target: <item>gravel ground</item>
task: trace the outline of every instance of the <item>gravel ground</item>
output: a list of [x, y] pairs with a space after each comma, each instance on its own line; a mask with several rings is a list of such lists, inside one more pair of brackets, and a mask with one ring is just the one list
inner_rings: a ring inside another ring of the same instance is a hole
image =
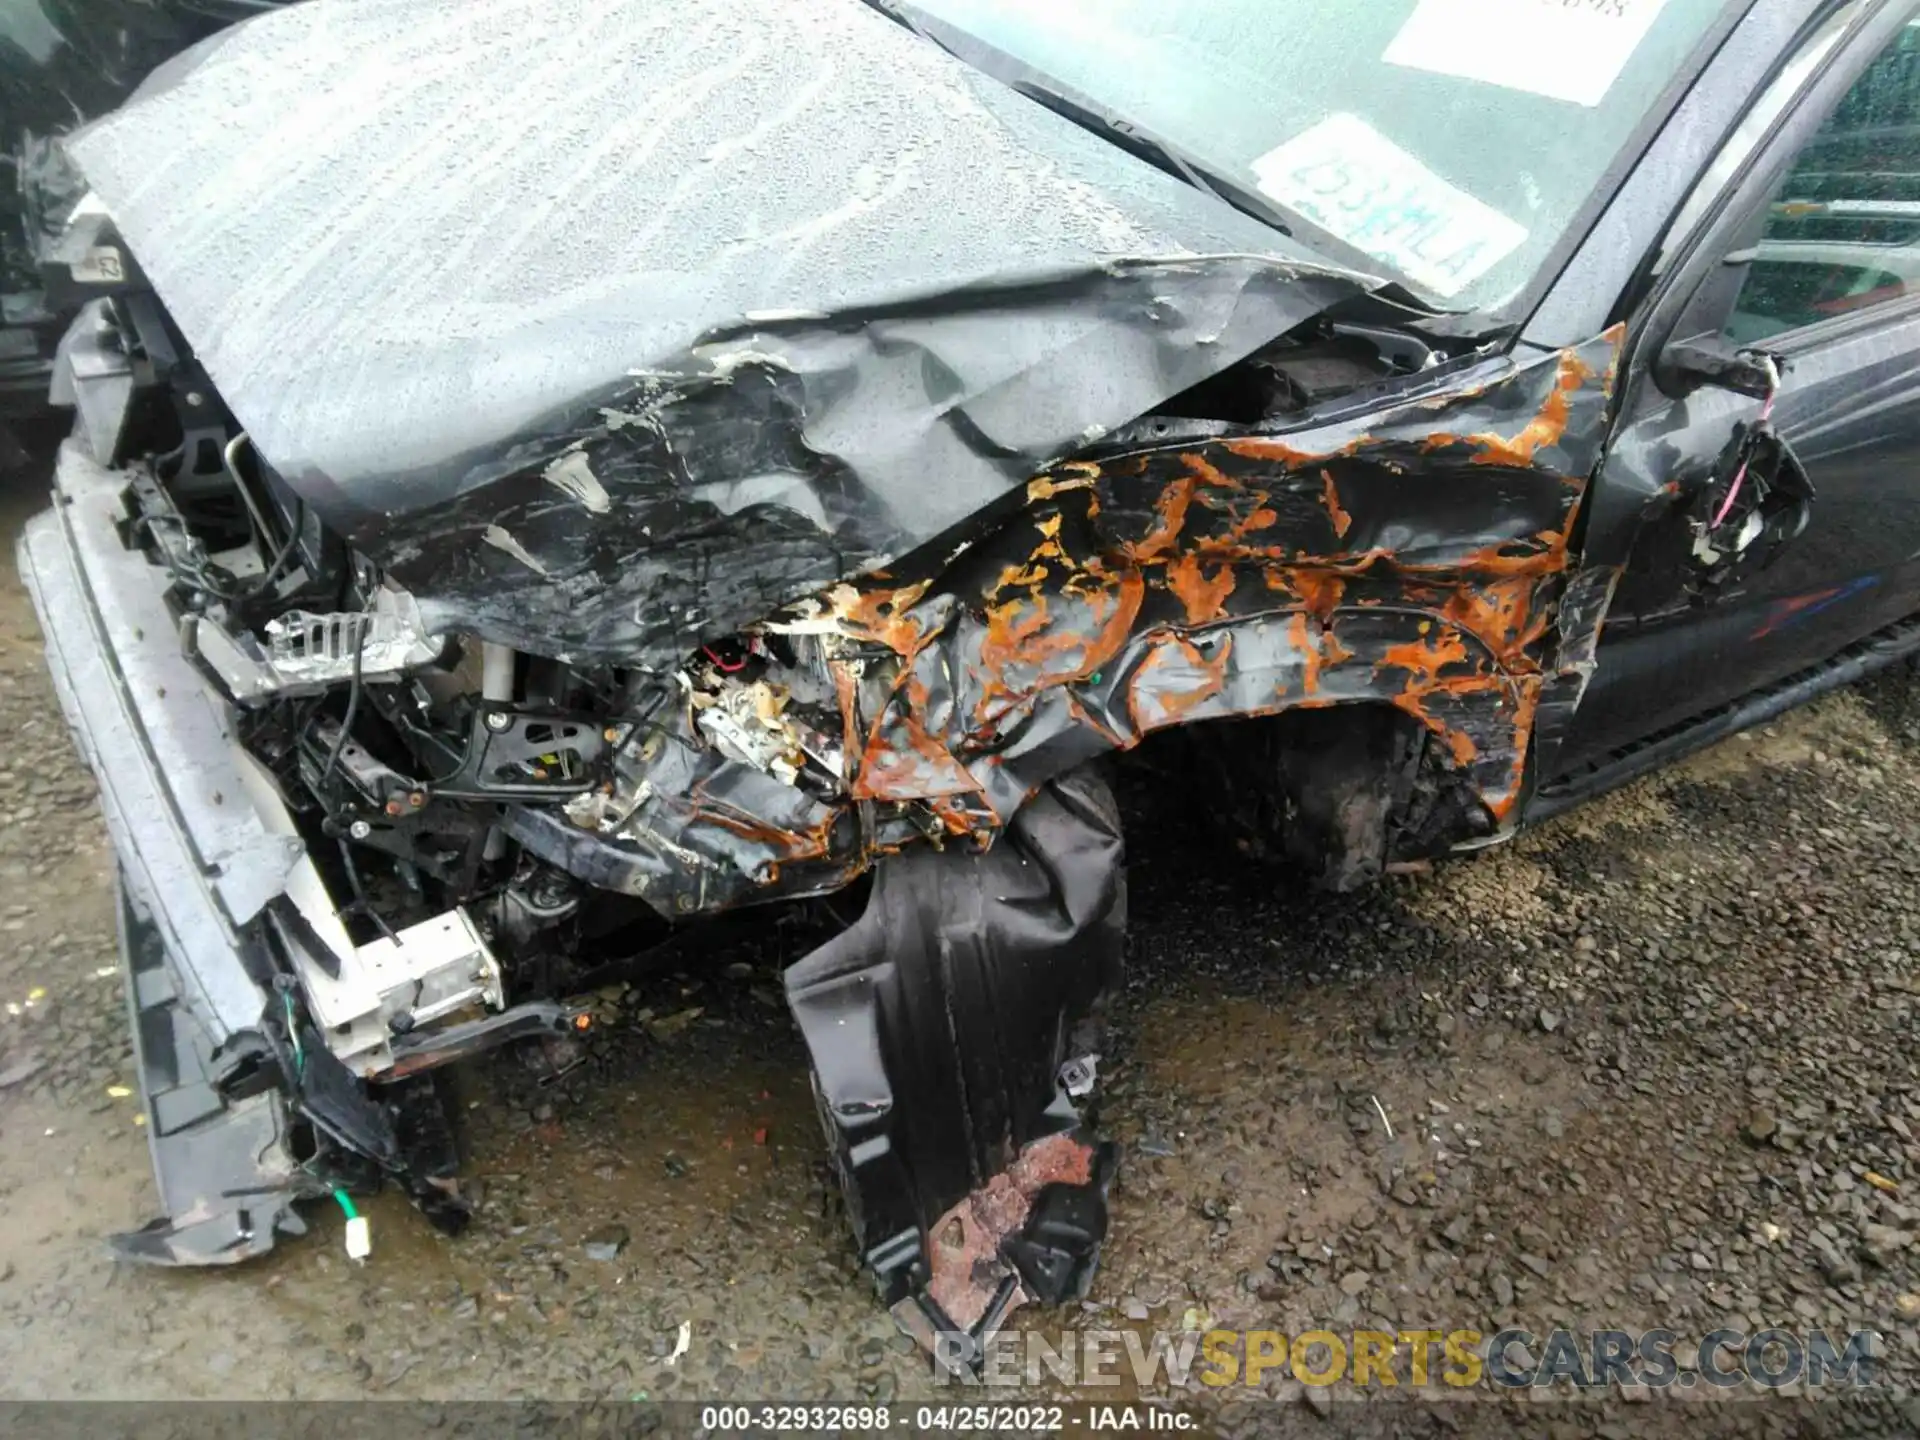
[[[1687, 1405], [1687, 1433], [1920, 1434], [1920, 1241], [1920, 880], [1912, 844], [1920, 808], [1920, 697], [1905, 672], [1818, 704], [1477, 858], [1342, 899], [1300, 893], [1210, 835], [1148, 771], [1127, 773], [1135, 928], [1102, 1122], [1123, 1147], [1108, 1254], [1088, 1304], [1067, 1316], [1022, 1312], [1020, 1323], [1042, 1327], [1474, 1327], [1879, 1328], [1888, 1393], [1869, 1406]], [[799, 1043], [778, 997], [781, 933], [689, 972], [601, 998], [608, 1022], [589, 1065], [546, 1088], [509, 1058], [466, 1066], [454, 1077], [482, 1205], [467, 1237], [443, 1240], [394, 1195], [372, 1201], [373, 1263], [345, 1262], [338, 1214], [315, 1210], [312, 1235], [236, 1272], [165, 1273], [114, 1266], [97, 1236], [146, 1221], [154, 1204], [117, 974], [104, 832], [40, 666], [38, 636], [12, 566], [12, 538], [36, 499], [18, 483], [0, 499], [0, 734], [0, 1104], [0, 1394], [9, 1397], [951, 1397], [868, 1297], [825, 1171]], [[1401, 1433], [1637, 1434], [1676, 1409], [1672, 1392], [1644, 1404], [1373, 1406]], [[1225, 1432], [1320, 1420], [1327, 1394], [1278, 1381], [1262, 1396], [1187, 1395]], [[1348, 1430], [1360, 1408], [1336, 1391], [1331, 1425]]]

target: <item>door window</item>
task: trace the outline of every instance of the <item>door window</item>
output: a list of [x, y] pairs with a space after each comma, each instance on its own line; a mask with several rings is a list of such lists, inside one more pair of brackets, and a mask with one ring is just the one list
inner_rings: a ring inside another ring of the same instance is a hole
[[1920, 21], [1910, 22], [1856, 82], [1800, 153], [1773, 199], [1763, 234], [1725, 330], [1735, 344], [1751, 345], [1782, 333], [1920, 293]]

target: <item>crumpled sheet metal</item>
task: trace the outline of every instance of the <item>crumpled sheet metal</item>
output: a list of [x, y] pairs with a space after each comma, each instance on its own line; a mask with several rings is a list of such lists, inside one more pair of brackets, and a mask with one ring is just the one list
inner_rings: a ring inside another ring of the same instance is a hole
[[131, 102], [67, 143], [255, 449], [327, 520], [415, 591], [433, 623], [549, 655], [669, 663], [689, 646], [932, 538], [1085, 444], [1376, 281], [1347, 272], [957, 61], [855, 0], [659, 0], [617, 7], [586, 0], [308, 0], [234, 29], [158, 73]]
[[1483, 809], [1486, 834], [1515, 821], [1541, 697], [1568, 714], [1591, 664], [1612, 572], [1576, 573], [1572, 539], [1604, 429], [1622, 337], [1619, 333], [1363, 419], [1277, 437], [1226, 435], [1068, 461], [1029, 482], [1025, 507], [957, 555], [929, 550], [885, 577], [833, 587], [775, 622], [837, 638], [834, 676], [851, 799], [834, 804], [722, 758], [663, 710], [647, 744], [623, 760], [622, 790], [643, 795], [624, 840], [607, 840], [530, 809], [508, 818], [515, 837], [592, 882], [642, 896], [670, 915], [837, 888], [877, 858], [929, 840], [987, 843], [1048, 780], [1169, 725], [1347, 703], [1389, 703], [1416, 718]]
[[671, 666], [702, 641], [731, 632], [831, 583], [868, 572], [950, 533], [977, 532], [1018, 501], [1030, 476], [1365, 287], [1354, 277], [1250, 256], [1208, 256], [1166, 261], [1114, 261], [1045, 278], [993, 283], [815, 319], [769, 322], [706, 337], [684, 361], [640, 373], [542, 423], [542, 437], [495, 464], [499, 477], [431, 510], [366, 517], [350, 537], [418, 595], [431, 628], [465, 631], [569, 660]]
[[1589, 645], [1603, 615], [1583, 602], [1573, 637], [1557, 630], [1578, 509], [1598, 454], [1621, 336], [1613, 333], [1474, 388], [1322, 431], [1271, 438], [1227, 438], [1063, 465], [1031, 482], [1029, 511], [931, 582], [843, 588], [830, 602], [844, 632], [893, 648], [904, 663], [882, 710], [855, 723], [861, 738], [854, 794], [867, 801], [930, 797], [950, 830], [967, 834], [1004, 821], [1045, 777], [1098, 751], [1128, 747], [1165, 725], [1351, 702], [1386, 701], [1409, 713], [1434, 734], [1498, 823], [1511, 819], [1522, 789], [1536, 703], [1561, 654]]

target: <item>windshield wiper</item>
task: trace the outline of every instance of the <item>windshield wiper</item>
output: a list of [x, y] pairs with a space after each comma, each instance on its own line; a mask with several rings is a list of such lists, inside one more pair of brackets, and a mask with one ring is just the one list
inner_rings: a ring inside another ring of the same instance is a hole
[[1292, 228], [1279, 209], [1229, 177], [1126, 118], [1100, 108], [1030, 74], [1007, 82], [1011, 88], [1076, 124], [1099, 135], [1198, 190], [1290, 237]]
[[966, 64], [1077, 125], [1096, 134], [1207, 195], [1246, 214], [1288, 237], [1294, 232], [1283, 211], [1246, 187], [1122, 116], [1098, 106], [1003, 51], [972, 36], [939, 24], [930, 25], [925, 17], [900, 0], [862, 0], [865, 4]]

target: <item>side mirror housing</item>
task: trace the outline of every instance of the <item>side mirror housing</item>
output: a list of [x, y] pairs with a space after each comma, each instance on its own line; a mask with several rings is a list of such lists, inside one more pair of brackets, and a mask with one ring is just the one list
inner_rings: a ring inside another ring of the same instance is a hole
[[1663, 391], [1680, 397], [1703, 385], [1710, 385], [1764, 401], [1776, 384], [1781, 361], [1758, 350], [1737, 347], [1718, 333], [1670, 343], [1661, 351], [1656, 362], [1654, 379]]

